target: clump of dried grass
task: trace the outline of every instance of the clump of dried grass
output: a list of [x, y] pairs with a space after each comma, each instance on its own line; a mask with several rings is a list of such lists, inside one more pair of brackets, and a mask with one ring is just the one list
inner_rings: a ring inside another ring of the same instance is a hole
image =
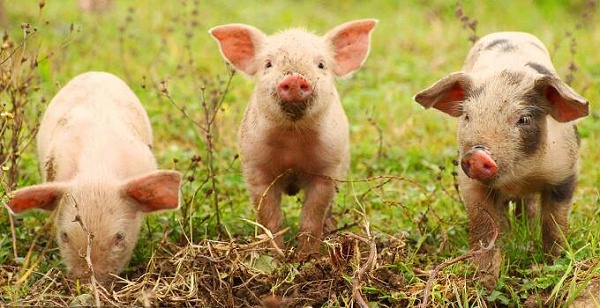
[[[361, 286], [374, 284], [379, 288], [391, 291], [404, 286], [403, 278], [388, 268], [389, 262], [403, 257], [405, 245], [401, 237], [381, 242], [352, 233], [345, 233], [332, 236], [326, 240], [327, 253], [307, 263], [301, 264], [285, 259], [275, 259], [264, 246], [269, 244], [269, 238], [258, 238], [251, 242], [206, 240], [181, 246], [165, 239], [159, 243], [142, 274], [136, 277], [118, 278], [108, 287], [97, 287], [97, 295], [102, 305], [155, 307], [160, 306], [225, 307], [291, 307], [311, 305], [316, 306], [335, 306], [365, 302], [369, 295], [361, 294]], [[30, 288], [30, 294], [19, 299], [18, 306], [63, 306], [76, 304], [95, 305], [93, 290], [90, 285], [71, 281], [58, 270], [53, 269], [42, 275]], [[2, 276], [7, 277], [11, 268], [2, 267]], [[378, 248], [383, 250], [377, 255]]]
[[[299, 264], [284, 260], [277, 261], [264, 248], [269, 242], [268, 237], [247, 243], [205, 240], [197, 244], [189, 244], [181, 248], [170, 242], [162, 242], [149, 263], [145, 274], [133, 280], [120, 280], [114, 285], [122, 288], [113, 294], [114, 299], [120, 304], [136, 302], [147, 307], [167, 305], [224, 307], [239, 306], [275, 306], [320, 305], [333, 301], [340, 301], [340, 296], [347, 297], [346, 301], [351, 300], [353, 288], [358, 282], [350, 282], [345, 279], [361, 269], [364, 276], [367, 271], [371, 272], [371, 267], [361, 267], [359, 263], [374, 259], [374, 252], [366, 247], [363, 238], [351, 233], [331, 237], [327, 242], [329, 253], [309, 263]], [[354, 276], [359, 280], [365, 277]]]

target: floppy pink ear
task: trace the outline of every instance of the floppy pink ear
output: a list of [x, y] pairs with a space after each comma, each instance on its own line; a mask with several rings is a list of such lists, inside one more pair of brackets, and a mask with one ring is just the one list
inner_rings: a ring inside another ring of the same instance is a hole
[[233, 66], [251, 76], [255, 74], [257, 69], [255, 58], [257, 51], [264, 43], [266, 39], [266, 35], [258, 29], [244, 24], [229, 24], [215, 27], [209, 30], [209, 33], [216, 39], [219, 44], [220, 50], [224, 58], [228, 60]]
[[345, 23], [331, 30], [325, 35], [326, 39], [330, 42], [333, 48], [336, 65], [332, 68], [335, 74], [341, 77], [347, 75], [361, 67], [369, 52], [370, 48], [370, 37], [372, 30], [376, 25], [378, 21], [373, 19], [364, 19]]
[[413, 99], [424, 107], [428, 108], [432, 107], [437, 109], [454, 117], [458, 117], [462, 114], [462, 110], [461, 106], [472, 86], [472, 79], [467, 73], [461, 72], [455, 72], [441, 79], [431, 86], [421, 91], [415, 95]]
[[50, 183], [36, 185], [21, 189], [15, 191], [13, 196], [7, 204], [8, 207], [15, 215], [29, 210], [38, 209], [52, 211], [58, 204], [64, 192], [65, 188], [64, 184]]
[[550, 115], [558, 121], [561, 122], [568, 122], [588, 115], [589, 111], [589, 104], [587, 100], [578, 94], [564, 82], [557, 78], [552, 76], [543, 76], [535, 81], [535, 90], [548, 100], [551, 105]]
[[151, 212], [161, 210], [175, 209], [179, 208], [180, 202], [180, 191], [181, 175], [179, 172], [170, 170], [158, 170], [129, 181], [124, 185], [123, 190], [125, 195], [135, 200], [138, 204], [140, 212]]

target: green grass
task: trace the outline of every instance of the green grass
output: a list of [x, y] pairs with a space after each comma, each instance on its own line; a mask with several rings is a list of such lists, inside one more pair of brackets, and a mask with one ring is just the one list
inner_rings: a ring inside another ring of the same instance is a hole
[[[73, 1], [48, 1], [40, 12], [37, 1], [5, 1], [5, 27], [11, 39], [18, 43], [23, 39], [22, 22], [29, 23], [37, 29], [24, 46], [26, 53], [39, 55], [35, 81], [40, 90], [30, 92], [29, 115], [45, 109], [42, 97], [48, 101], [72, 77], [87, 70], [107, 71], [122, 77], [139, 97], [149, 113], [155, 134], [155, 152], [161, 168], [175, 168], [194, 179], [183, 184], [186, 214], [181, 211], [149, 216], [140, 238], [146, 244], [138, 245], [125, 275], [132, 275], [145, 268], [164, 232], [172, 242], [181, 244], [185, 235], [195, 241], [219, 238], [214, 207], [214, 193], [219, 201], [221, 221], [226, 231], [220, 238], [231, 237], [240, 242], [251, 241], [256, 228], [243, 220], [255, 217], [245, 189], [237, 156], [237, 129], [254, 83], [236, 73], [217, 116], [214, 147], [217, 191], [211, 191], [207, 173], [207, 150], [200, 130], [171, 103], [184, 106], [194, 120], [202, 121], [201, 89], [205, 87], [207, 102], [219, 98], [229, 71], [207, 29], [220, 24], [236, 22], [251, 24], [268, 33], [293, 26], [306, 27], [320, 34], [345, 21], [363, 18], [380, 19], [374, 32], [370, 56], [363, 67], [350, 79], [338, 81], [338, 91], [351, 124], [352, 164], [348, 180], [341, 185], [334, 211], [340, 225], [359, 223], [347, 230], [362, 235], [365, 221], [378, 240], [402, 239], [405, 254], [384, 265], [404, 279], [403, 286], [390, 291], [369, 280], [362, 289], [373, 306], [418, 305], [427, 278], [417, 270], [431, 270], [438, 264], [468, 251], [467, 217], [454, 186], [452, 159], [456, 159], [456, 120], [436, 111], [424, 110], [411, 99], [414, 94], [446, 74], [460, 69], [469, 48], [471, 32], [454, 16], [455, 2], [438, 0], [428, 1], [189, 1], [116, 1], [111, 11], [93, 14], [80, 12]], [[505, 253], [501, 281], [494, 292], [487, 292], [473, 280], [473, 270], [466, 261], [447, 267], [439, 275], [430, 300], [443, 307], [473, 307], [483, 305], [517, 307], [546, 300], [550, 306], [563, 306], [573, 301], [591, 279], [598, 280], [599, 99], [598, 6], [590, 7], [588, 1], [499, 1], [463, 2], [463, 12], [478, 21], [476, 35], [508, 29], [531, 32], [546, 43], [560, 76], [573, 73], [572, 87], [591, 102], [590, 115], [577, 123], [581, 134], [580, 177], [574, 200], [566, 253], [553, 265], [543, 265], [539, 230], [513, 218], [513, 229], [499, 242]], [[52, 269], [62, 268], [51, 234], [42, 228], [48, 217], [40, 212], [19, 217], [16, 233], [19, 259], [13, 256], [8, 211], [0, 211], [0, 304], [20, 301], [36, 288], [35, 281]], [[34, 144], [21, 153], [18, 188], [40, 182]], [[49, 247], [35, 272], [18, 288], [13, 285], [23, 272], [24, 256], [37, 235], [32, 261]], [[296, 231], [301, 206], [298, 197], [284, 198], [285, 224]], [[337, 306], [348, 302], [348, 293], [324, 305]], [[577, 43], [573, 55], [566, 32], [570, 32]], [[172, 103], [159, 89], [165, 80]], [[68, 302], [80, 294], [63, 292]], [[574, 73], [568, 67], [571, 61], [578, 67]], [[4, 103], [10, 98], [0, 92], [0, 98]], [[192, 163], [192, 156], [202, 157], [200, 162]]]

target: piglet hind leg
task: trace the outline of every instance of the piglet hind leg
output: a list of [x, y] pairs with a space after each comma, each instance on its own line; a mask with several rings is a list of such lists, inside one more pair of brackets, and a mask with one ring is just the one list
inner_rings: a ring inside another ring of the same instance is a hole
[[300, 232], [298, 236], [299, 240], [297, 259], [301, 261], [307, 260], [312, 256], [318, 255], [320, 251], [321, 242], [326, 221], [330, 212], [330, 208], [336, 193], [336, 189], [335, 182], [328, 178], [315, 175], [305, 189], [306, 198], [301, 213]]
[[537, 196], [534, 194], [531, 195], [524, 198], [517, 199], [514, 201], [515, 205], [515, 215], [516, 219], [521, 220], [526, 219], [527, 224], [531, 226], [532, 225], [537, 214], [537, 207], [536, 207], [538, 200]]
[[548, 256], [549, 261], [560, 255], [561, 250], [564, 246], [568, 227], [568, 217], [571, 209], [573, 193], [575, 188], [576, 176], [570, 176], [561, 183], [552, 186], [542, 192], [541, 197], [541, 216], [542, 234], [543, 250]]

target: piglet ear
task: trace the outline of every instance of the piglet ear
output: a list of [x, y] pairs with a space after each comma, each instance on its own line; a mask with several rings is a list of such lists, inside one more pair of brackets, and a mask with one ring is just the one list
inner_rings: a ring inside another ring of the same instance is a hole
[[361, 67], [369, 52], [370, 48], [370, 37], [372, 30], [376, 25], [378, 21], [374, 19], [364, 19], [345, 23], [329, 31], [324, 37], [331, 43], [335, 55], [334, 56], [336, 63], [333, 68], [334, 73], [338, 76], [342, 77], [349, 74]]
[[170, 170], [158, 170], [129, 181], [124, 186], [123, 191], [125, 195], [133, 199], [138, 203], [140, 212], [152, 212], [162, 210], [177, 209], [180, 205], [180, 191], [181, 175], [179, 172]]
[[257, 70], [257, 65], [255, 59], [256, 54], [258, 49], [263, 45], [266, 40], [266, 35], [258, 29], [244, 24], [229, 24], [215, 27], [209, 30], [209, 33], [216, 39], [219, 45], [222, 56], [236, 68], [251, 76], [255, 74]]
[[472, 79], [467, 73], [461, 72], [455, 72], [441, 79], [431, 86], [421, 91], [415, 95], [413, 99], [424, 107], [427, 108], [433, 107], [454, 117], [459, 117], [462, 113], [462, 104], [472, 87]]
[[12, 197], [7, 204], [12, 213], [17, 214], [30, 210], [37, 209], [52, 211], [58, 204], [65, 190], [65, 186], [63, 184], [53, 183], [36, 185], [21, 189], [14, 192]]
[[578, 94], [564, 82], [553, 76], [543, 76], [535, 81], [535, 91], [547, 99], [551, 106], [550, 115], [559, 122], [568, 122], [588, 115], [589, 111], [589, 104], [587, 100]]

